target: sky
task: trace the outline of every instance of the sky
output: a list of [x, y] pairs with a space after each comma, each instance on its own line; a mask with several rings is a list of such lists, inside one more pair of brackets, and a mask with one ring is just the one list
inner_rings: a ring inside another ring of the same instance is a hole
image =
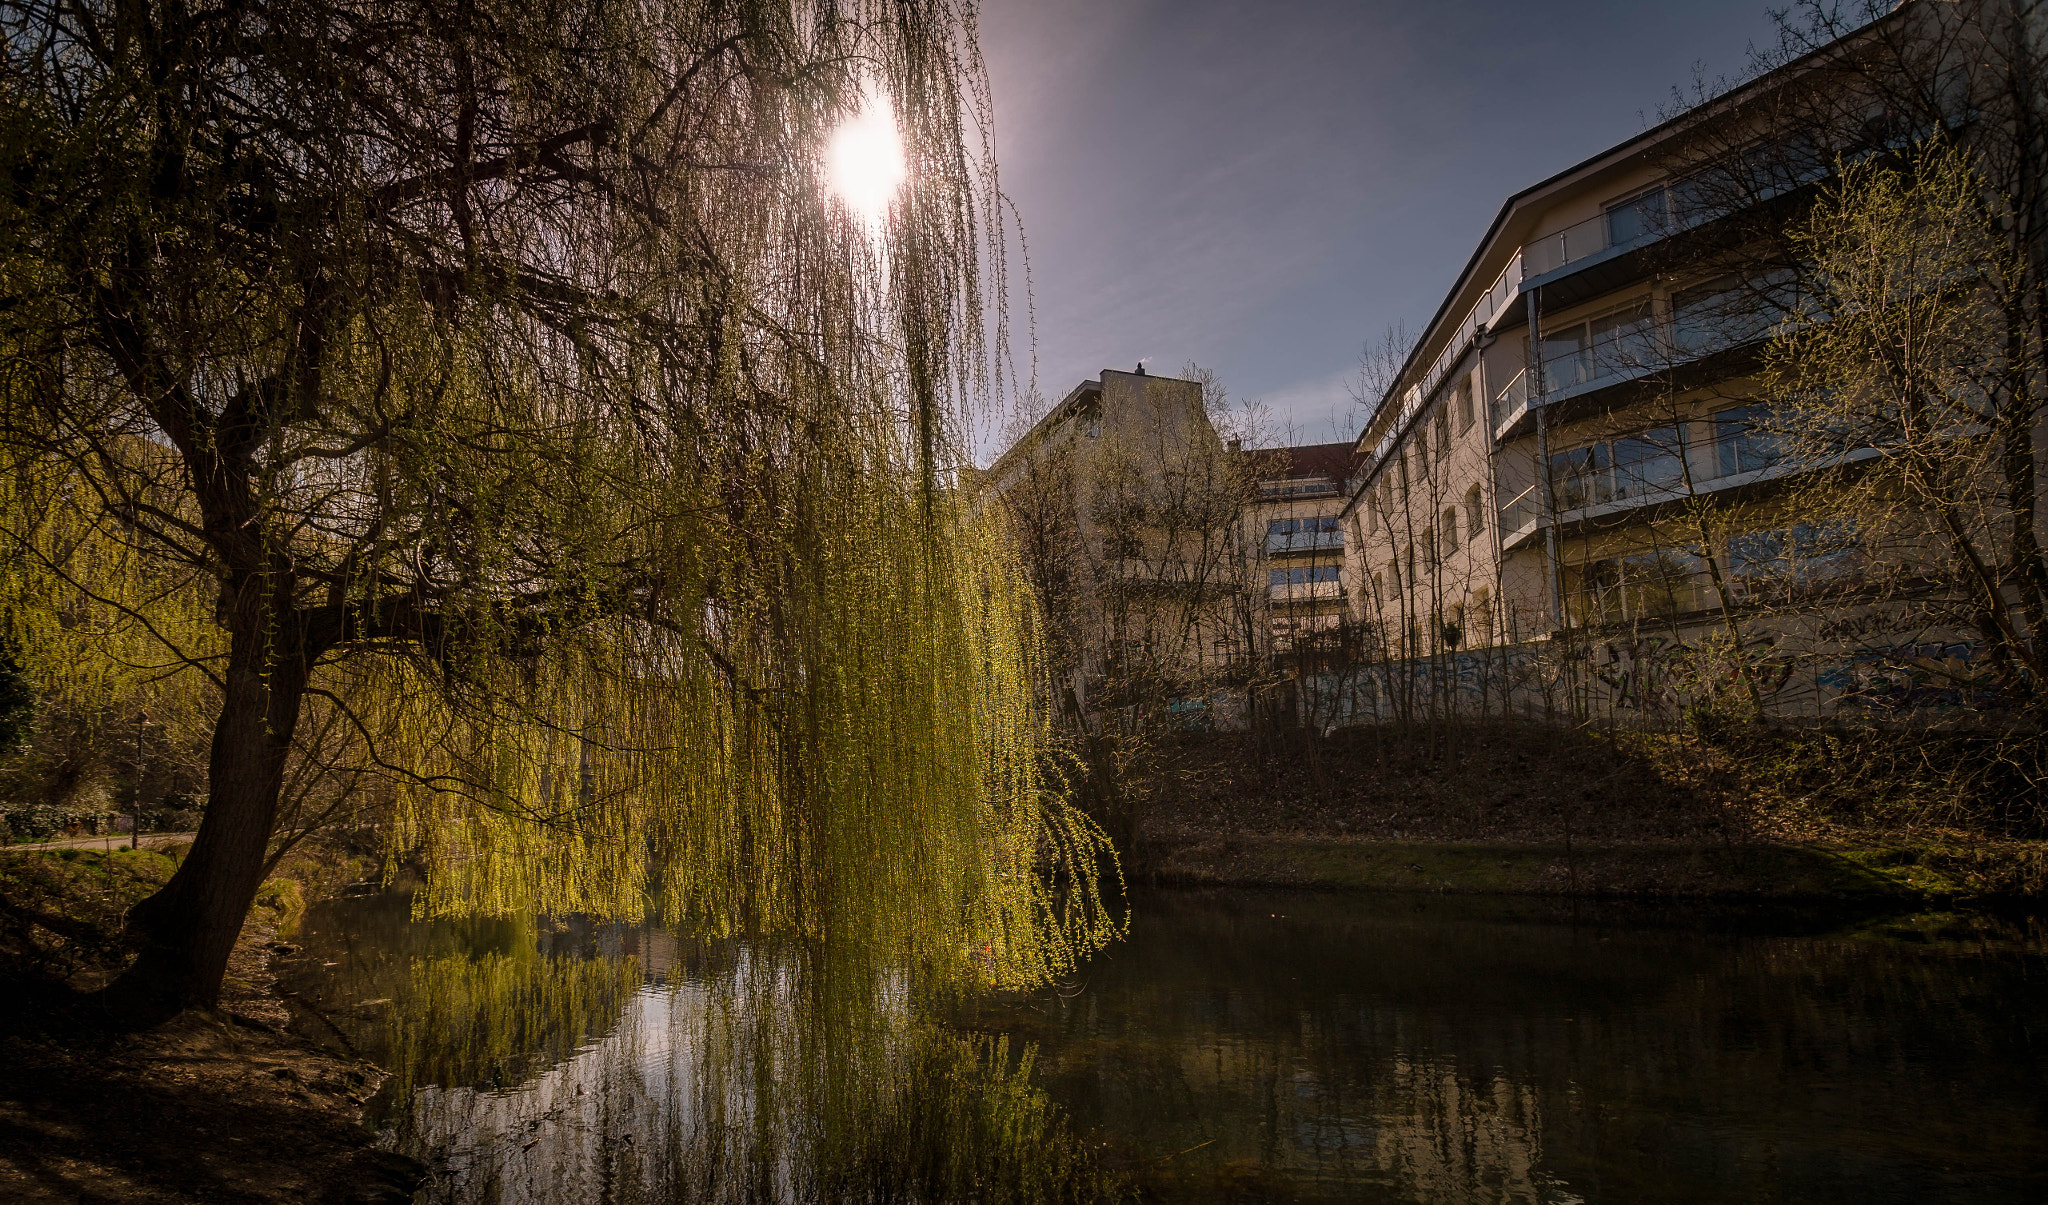
[[979, 27], [992, 93], [1000, 184], [1017, 206], [1026, 252], [1009, 256], [1012, 278], [1030, 277], [1031, 306], [1012, 296], [1013, 351], [1047, 403], [1106, 368], [1176, 373], [1190, 360], [1214, 371], [1236, 399], [1264, 402], [1270, 442], [1312, 443], [1351, 437], [1363, 415], [1350, 396], [1362, 347], [1394, 324], [1425, 325], [1507, 196], [1647, 128], [1698, 80], [1740, 75], [1754, 46], [1776, 40], [1764, 0], [1701, 0], [1640, 5], [1567, 0], [1320, 0], [985, 0]]

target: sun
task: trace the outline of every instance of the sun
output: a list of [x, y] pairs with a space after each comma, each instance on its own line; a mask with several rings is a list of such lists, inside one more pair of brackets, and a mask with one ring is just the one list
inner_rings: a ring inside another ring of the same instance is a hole
[[908, 173], [892, 108], [886, 98], [868, 94], [860, 110], [843, 123], [832, 135], [827, 154], [827, 165], [831, 187], [850, 211], [872, 225], [884, 219], [897, 191]]

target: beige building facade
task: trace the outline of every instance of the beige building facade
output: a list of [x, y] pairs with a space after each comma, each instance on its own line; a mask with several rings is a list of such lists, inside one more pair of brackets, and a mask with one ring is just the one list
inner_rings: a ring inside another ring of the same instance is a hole
[[1074, 703], [1082, 709], [1205, 692], [1214, 679], [1240, 665], [1249, 628], [1241, 530], [1244, 481], [1238, 453], [1226, 446], [1208, 415], [1202, 382], [1147, 374], [1142, 367], [1133, 372], [1109, 370], [1076, 386], [977, 477], [1003, 502], [1040, 595], [1056, 670], [1073, 685]]
[[[1794, 485], [1812, 468], [1782, 451], [1757, 384], [1764, 349], [1795, 304], [1792, 275], [1755, 250], [1758, 236], [1830, 178], [1830, 148], [1815, 131], [1781, 122], [1812, 110], [1777, 101], [1834, 57], [1858, 52], [1852, 39], [1790, 64], [1700, 110], [1646, 132], [1509, 198], [1478, 245], [1359, 440], [1356, 478], [1343, 507], [1350, 614], [1372, 632], [1382, 663], [1441, 661], [1431, 672], [1452, 701], [1492, 665], [1527, 669], [1487, 679], [1496, 701], [1514, 695], [1524, 711], [1561, 705], [1528, 686], [1578, 672], [1605, 705], [1647, 706], [1676, 673], [1705, 674], [1694, 650], [1723, 639], [1773, 670], [1774, 712], [1828, 717], [1868, 695], [1868, 680], [1916, 657], [1970, 658], [1969, 634], [1953, 624], [1872, 615], [1873, 549], [1852, 521], [1801, 514]], [[1917, 36], [1911, 21], [1950, 21], [1953, 7], [1916, 4], [1894, 15], [1885, 36]], [[1909, 129], [1894, 147], [1926, 133]]]

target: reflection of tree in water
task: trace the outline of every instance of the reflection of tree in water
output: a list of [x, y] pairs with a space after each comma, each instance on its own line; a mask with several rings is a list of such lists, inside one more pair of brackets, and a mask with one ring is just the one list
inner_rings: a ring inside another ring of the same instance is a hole
[[409, 997], [390, 1013], [385, 1048], [394, 1079], [391, 1090], [399, 1100], [410, 1096], [416, 1086], [464, 1084], [487, 1089], [518, 1083], [527, 1068], [560, 1062], [610, 1029], [642, 979], [636, 958], [578, 958], [544, 956], [529, 944], [523, 952], [412, 958]]
[[1095, 965], [1074, 998], [973, 1005], [971, 1023], [1038, 1044], [1041, 1081], [1079, 1127], [1115, 1135], [1137, 1181], [1163, 1199], [1412, 1202], [1728, 1201], [2027, 1200], [2039, 1167], [2040, 981], [2048, 931], [2038, 920], [1940, 914], [1859, 919], [1826, 912], [1559, 902], [1223, 893], [1148, 898], [1129, 945]]
[[535, 948], [417, 958], [387, 1022], [392, 1138], [436, 1168], [431, 1199], [446, 1202], [661, 1201], [1084, 1201], [1113, 1194], [1034, 1079], [1031, 1054], [999, 1038], [965, 1038], [922, 1022], [902, 976], [868, 976], [866, 990], [833, 990], [824, 981], [843, 972], [796, 953], [768, 956], [731, 943], [696, 948], [660, 931], [606, 929], [577, 944], [591, 957], [550, 957]]

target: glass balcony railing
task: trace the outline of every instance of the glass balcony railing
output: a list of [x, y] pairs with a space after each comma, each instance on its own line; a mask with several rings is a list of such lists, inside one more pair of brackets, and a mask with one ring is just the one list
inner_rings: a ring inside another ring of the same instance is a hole
[[1289, 554], [1328, 550], [1341, 551], [1345, 545], [1342, 531], [1300, 531], [1291, 533], [1270, 533], [1266, 536], [1265, 549], [1268, 554]]
[[1529, 372], [1525, 369], [1517, 372], [1489, 403], [1489, 419], [1492, 430], [1497, 438], [1527, 411], [1529, 402]]
[[1322, 601], [1344, 598], [1343, 586], [1339, 580], [1269, 585], [1268, 592], [1270, 601], [1280, 602]]
[[1328, 479], [1290, 480], [1263, 480], [1258, 484], [1259, 496], [1269, 498], [1292, 497], [1310, 497], [1337, 494], [1340, 489], [1339, 483]]
[[1499, 532], [1504, 540], [1511, 540], [1518, 534], [1534, 527], [1541, 515], [1541, 499], [1538, 485], [1531, 485], [1511, 499], [1501, 504], [1498, 509]]
[[1688, 201], [1684, 181], [1680, 181], [1675, 195], [1670, 184], [1660, 185], [1622, 203], [1610, 206], [1599, 214], [1523, 245], [1521, 253], [1525, 279], [1538, 277], [1610, 250], [1646, 245], [1709, 217], [1709, 209]]

